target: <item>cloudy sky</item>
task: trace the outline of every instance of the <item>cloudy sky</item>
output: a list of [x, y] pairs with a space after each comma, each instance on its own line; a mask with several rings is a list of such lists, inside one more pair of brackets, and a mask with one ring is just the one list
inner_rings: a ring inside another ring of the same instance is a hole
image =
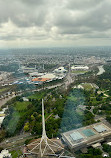
[[111, 45], [111, 0], [0, 0], [0, 47], [40, 47], [42, 46], [46, 47], [57, 46], [76, 46], [99, 45]]

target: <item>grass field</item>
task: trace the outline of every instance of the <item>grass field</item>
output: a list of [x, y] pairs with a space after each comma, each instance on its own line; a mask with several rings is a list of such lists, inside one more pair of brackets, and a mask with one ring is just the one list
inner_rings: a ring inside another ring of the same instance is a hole
[[16, 158], [20, 156], [21, 154], [22, 156], [22, 152], [19, 150], [14, 150], [10, 152], [12, 156], [12, 158]]
[[81, 70], [75, 70], [73, 71], [72, 72], [72, 73], [79, 74], [89, 72], [84, 70], [83, 71]]
[[0, 93], [5, 91], [9, 89], [7, 88], [2, 88], [1, 90], [0, 88]]
[[31, 102], [27, 102], [23, 101], [25, 102], [18, 102], [20, 101], [16, 102], [15, 106], [17, 111], [22, 111], [27, 109], [27, 107], [30, 103]]
[[6, 117], [8, 118], [4, 121], [4, 125], [6, 129], [8, 132], [8, 133], [13, 134], [14, 134], [14, 133], [16, 130], [19, 122], [22, 116], [24, 116], [24, 115], [28, 108], [28, 104], [29, 106], [30, 102], [24, 102], [16, 101], [14, 105], [13, 103], [13, 106], [11, 110], [11, 112], [9, 116]]
[[13, 112], [12, 116], [8, 123], [7, 128], [6, 126], [7, 130], [11, 133], [14, 133], [15, 130], [20, 117], [20, 113], [16, 111], [14, 112]]
[[81, 85], [83, 86], [85, 90], [91, 90], [93, 88], [91, 84], [89, 83], [85, 83]]
[[43, 98], [46, 93], [47, 92], [43, 92], [41, 93], [36, 93], [28, 97], [30, 99], [38, 99], [39, 100]]

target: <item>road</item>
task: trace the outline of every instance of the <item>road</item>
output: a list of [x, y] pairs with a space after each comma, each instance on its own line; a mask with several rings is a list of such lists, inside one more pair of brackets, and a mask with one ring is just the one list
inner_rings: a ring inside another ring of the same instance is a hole
[[4, 98], [6, 99], [1, 99], [0, 102], [0, 106], [1, 108], [4, 104], [8, 103], [6, 102], [8, 101], [16, 96], [15, 93], [14, 95]]
[[[26, 90], [24, 93], [24, 91], [21, 93], [15, 95], [14, 93], [12, 96], [8, 96], [5, 98], [0, 100], [0, 106], [1, 108], [4, 104], [8, 103], [6, 102], [13, 98], [17, 96], [19, 96], [26, 92], [32, 91], [31, 92], [41, 91], [43, 88], [35, 90]], [[62, 86], [63, 83], [61, 83], [56, 85], [45, 87], [44, 88], [44, 89], [48, 88], [47, 89], [57, 88], [56, 87]]]
[[23, 147], [24, 145], [24, 143], [26, 139], [34, 138], [36, 137], [29, 134], [31, 133], [25, 133], [27, 134], [23, 134], [19, 135], [6, 139], [0, 143], [0, 147], [2, 147], [12, 151], [13, 149], [14, 151], [17, 147], [17, 149]]
[[[39, 88], [41, 89], [30, 90], [26, 90], [25, 92], [24, 91], [20, 93], [15, 95], [14, 93], [12, 96], [8, 96], [3, 99], [0, 100], [0, 106], [1, 108], [4, 104], [8, 103], [6, 102], [8, 101], [16, 96], [22, 95], [23, 93], [28, 92], [32, 91], [31, 92], [41, 91], [43, 88]], [[66, 80], [64, 81], [67, 88], [73, 81], [71, 75], [71, 73], [68, 73], [66, 76]], [[58, 83], [58, 84], [46, 87], [44, 87], [44, 89], [50, 89], [62, 86], [64, 83]]]
[[71, 76], [71, 73], [68, 73], [66, 76], [66, 80], [65, 84], [66, 88], [67, 89], [70, 84], [73, 83], [73, 80]]

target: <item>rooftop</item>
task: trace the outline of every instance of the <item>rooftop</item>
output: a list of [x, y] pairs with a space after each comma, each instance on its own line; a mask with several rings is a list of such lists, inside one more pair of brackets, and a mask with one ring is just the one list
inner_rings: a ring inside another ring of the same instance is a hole
[[84, 138], [79, 132], [72, 132], [74, 133], [70, 134], [71, 139], [74, 141], [78, 141]]
[[90, 129], [86, 129], [81, 132], [87, 137], [90, 137], [96, 134], [95, 133], [93, 130]]
[[41, 78], [46, 78], [53, 79], [57, 77], [52, 73], [48, 73], [46, 74], [41, 76]]
[[50, 78], [35, 78], [33, 79], [32, 80], [32, 81], [36, 81], [43, 82], [50, 80]]
[[66, 132], [62, 133], [62, 137], [63, 139], [70, 148], [72, 148], [81, 147], [79, 146], [85, 144], [87, 145], [91, 145], [102, 141], [102, 139], [103, 141], [105, 137], [111, 136], [111, 128], [107, 125], [101, 122], [100, 122], [98, 123], [97, 123], [84, 127], [76, 129]]
[[98, 126], [94, 126], [94, 128], [97, 132], [101, 133], [102, 132], [107, 131], [107, 130], [104, 125], [96, 125]]

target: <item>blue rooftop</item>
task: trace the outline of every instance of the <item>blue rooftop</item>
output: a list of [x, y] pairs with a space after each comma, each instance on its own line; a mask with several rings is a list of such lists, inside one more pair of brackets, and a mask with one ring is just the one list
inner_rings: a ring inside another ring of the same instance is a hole
[[90, 129], [86, 129], [82, 131], [83, 134], [88, 137], [95, 135], [94, 131], [93, 131]]

